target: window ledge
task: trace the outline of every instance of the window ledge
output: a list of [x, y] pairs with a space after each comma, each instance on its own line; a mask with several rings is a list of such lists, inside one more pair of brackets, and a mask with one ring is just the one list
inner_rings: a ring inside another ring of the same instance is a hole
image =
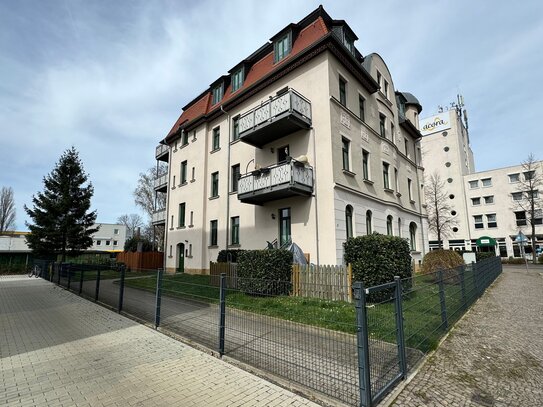
[[188, 146], [189, 145], [188, 141], [187, 143], [180, 146], [179, 149], [182, 149]]
[[219, 198], [221, 196], [219, 195], [215, 196], [214, 196], [207, 198], [210, 200], [214, 200]]
[[187, 185], [188, 184], [186, 181], [182, 183], [177, 186], [180, 187]]
[[240, 142], [241, 140], [241, 138], [237, 138], [239, 139], [232, 140], [230, 143], [230, 145], [232, 145]]
[[369, 179], [363, 179], [363, 182], [368, 183], [366, 184], [373, 185], [374, 183], [375, 182]]
[[192, 224], [187, 227], [192, 228], [195, 226]]
[[176, 187], [174, 184], [171, 188], [172, 190], [176, 189]]
[[176, 228], [177, 230], [181, 229], [185, 229], [187, 227], [185, 226], [179, 226]]
[[191, 179], [190, 181], [191, 183], [195, 182], [195, 179]]
[[173, 231], [175, 229], [172, 227], [168, 229], [171, 231]]
[[230, 190], [229, 195], [234, 195], [238, 193], [238, 191], [231, 191]]
[[394, 193], [394, 190], [385, 187], [384, 190], [385, 192], [390, 193]]
[[210, 150], [210, 154], [213, 154], [221, 150], [220, 147], [215, 149], [214, 148], [211, 152]]
[[356, 173], [350, 171], [346, 169], [341, 170], [343, 171], [343, 173], [347, 175], [352, 177], [356, 176]]
[[171, 255], [169, 255], [168, 258], [173, 258], [173, 256]]
[[178, 150], [176, 147], [173, 151], [174, 153], [178, 151]]
[[399, 197], [403, 196], [402, 195], [400, 192], [396, 192], [396, 196]]
[[227, 246], [229, 247], [227, 248], [238, 248], [242, 246], [239, 244], [231, 244]]
[[415, 200], [410, 199], [410, 203], [413, 204], [417, 203], [416, 202]]
[[208, 249], [218, 248], [220, 246], [216, 245], [210, 245], [209, 244]]

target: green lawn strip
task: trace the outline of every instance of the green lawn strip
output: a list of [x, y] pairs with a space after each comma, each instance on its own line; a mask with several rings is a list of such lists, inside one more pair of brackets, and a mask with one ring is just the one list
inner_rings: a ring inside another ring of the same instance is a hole
[[[354, 304], [346, 302], [287, 296], [277, 296], [271, 297], [247, 295], [238, 291], [228, 289], [226, 297], [227, 306], [233, 308], [277, 318], [352, 334], [356, 332], [356, 318]], [[415, 282], [414, 291], [404, 296], [403, 305], [404, 327], [407, 346], [419, 349], [424, 352], [434, 349], [445, 331], [442, 325], [441, 310], [438, 285], [428, 276]], [[210, 303], [219, 303], [219, 288], [210, 284], [210, 276], [182, 274], [164, 276], [162, 286], [164, 296], [192, 299]], [[394, 303], [367, 304], [369, 338], [396, 343], [396, 329]], [[460, 314], [461, 302], [460, 285], [444, 285], [447, 310], [450, 314]], [[156, 291], [156, 280], [151, 278], [125, 280], [127, 286], [152, 291]], [[459, 318], [455, 315], [448, 325]]]

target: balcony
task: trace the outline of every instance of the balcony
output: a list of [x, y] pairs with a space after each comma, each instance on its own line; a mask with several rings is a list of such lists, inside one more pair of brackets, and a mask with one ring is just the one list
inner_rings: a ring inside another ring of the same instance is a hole
[[239, 119], [239, 129], [240, 139], [244, 142], [259, 148], [273, 141], [302, 129], [307, 129], [311, 127], [311, 102], [292, 89], [262, 102], [261, 105], [241, 115]]
[[156, 160], [161, 161], [168, 162], [169, 158], [169, 146], [167, 145], [160, 144], [156, 147], [156, 151], [155, 156]]
[[310, 196], [313, 191], [313, 168], [295, 160], [289, 162], [277, 164], [269, 167], [263, 168], [241, 176], [238, 183], [238, 198], [241, 202], [251, 204], [260, 205], [270, 201], [296, 196]]
[[154, 181], [154, 187], [155, 191], [160, 192], [167, 192], [168, 175], [167, 173], [157, 177]]
[[165, 209], [161, 209], [161, 210], [154, 211], [154, 212], [152, 216], [152, 224], [154, 225], [165, 224], [166, 218], [166, 211]]

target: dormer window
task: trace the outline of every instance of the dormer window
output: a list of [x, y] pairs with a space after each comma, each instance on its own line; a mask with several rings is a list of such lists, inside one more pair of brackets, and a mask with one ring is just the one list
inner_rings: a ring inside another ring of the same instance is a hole
[[354, 39], [350, 38], [347, 34], [345, 34], [344, 43], [347, 49], [353, 54], [355, 53], [354, 43]]
[[274, 62], [277, 62], [281, 60], [289, 54], [291, 50], [291, 33], [289, 32], [277, 40], [274, 45]]
[[244, 76], [244, 72], [243, 68], [241, 68], [237, 70], [232, 74], [232, 92], [234, 92], [238, 90], [243, 84]]
[[222, 83], [219, 85], [215, 86], [212, 90], [212, 105], [214, 105], [222, 100], [223, 96], [223, 85]]

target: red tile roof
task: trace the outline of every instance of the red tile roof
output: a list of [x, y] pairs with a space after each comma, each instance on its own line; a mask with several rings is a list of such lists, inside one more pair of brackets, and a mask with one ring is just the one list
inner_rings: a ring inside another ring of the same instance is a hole
[[215, 105], [211, 105], [211, 89], [201, 96], [199, 100], [192, 104], [183, 112], [170, 131], [167, 137], [175, 133], [183, 123], [192, 121], [221, 107], [219, 106], [234, 98], [241, 92], [249, 87], [310, 46], [330, 32], [321, 16], [319, 16], [314, 22], [303, 28], [295, 39], [290, 54], [276, 64], [273, 60], [273, 51], [252, 65], [250, 69], [247, 73], [242, 87], [232, 94], [230, 85], [226, 88], [223, 99]]

